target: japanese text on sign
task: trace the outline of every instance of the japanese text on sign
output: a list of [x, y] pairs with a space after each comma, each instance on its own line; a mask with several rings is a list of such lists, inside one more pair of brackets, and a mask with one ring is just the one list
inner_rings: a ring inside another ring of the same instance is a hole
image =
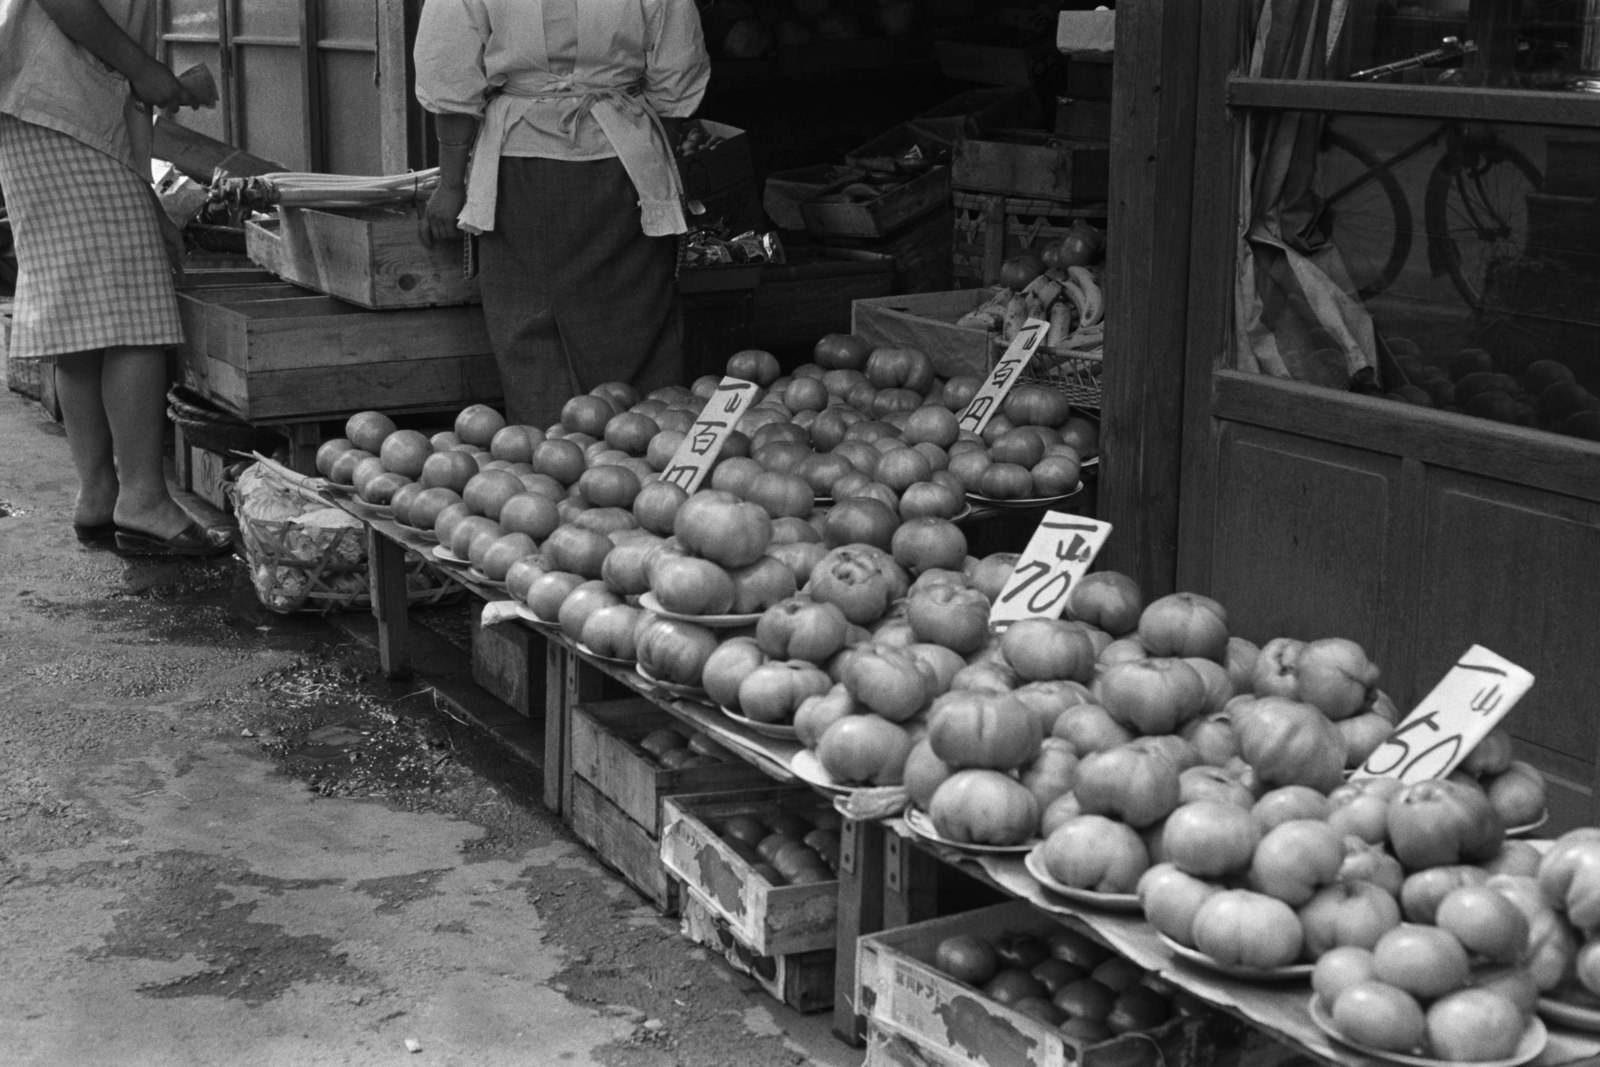
[[1482, 646], [1473, 645], [1418, 706], [1363, 763], [1357, 777], [1391, 777], [1410, 783], [1447, 776], [1534, 684], [1532, 674]]
[[691, 494], [697, 490], [716, 461], [727, 438], [741, 417], [754, 401], [758, 388], [755, 384], [738, 378], [724, 377], [707, 401], [699, 416], [689, 429], [667, 468], [661, 474], [662, 480], [673, 483]]
[[1049, 330], [1048, 322], [1038, 319], [1027, 319], [958, 420], [959, 427], [980, 434], [1000, 407], [1004, 398], [1042, 342]]
[[1072, 587], [1087, 571], [1112, 529], [1111, 524], [1089, 518], [1052, 511], [1046, 513], [991, 608], [990, 623], [1001, 630], [1022, 619], [1039, 617], [1056, 618], [1060, 616]]

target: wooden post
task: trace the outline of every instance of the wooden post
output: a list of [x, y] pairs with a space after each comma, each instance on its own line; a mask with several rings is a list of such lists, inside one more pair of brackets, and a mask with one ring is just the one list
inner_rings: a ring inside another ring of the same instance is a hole
[[883, 887], [884, 897], [882, 923], [885, 930], [923, 921], [936, 916], [936, 888], [939, 860], [897, 834], [885, 834]]
[[1190, 239], [1200, 4], [1157, 0], [1126, 0], [1117, 9], [1108, 218], [1107, 304], [1099, 517], [1116, 526], [1101, 558], [1102, 565], [1133, 575], [1148, 598], [1175, 588]]
[[545, 806], [554, 814], [561, 815], [570, 808], [572, 767], [570, 718], [572, 705], [601, 699], [605, 675], [556, 638], [546, 640], [545, 689], [546, 693], [543, 792]]
[[856, 972], [856, 942], [861, 935], [875, 933], [884, 928], [884, 850], [886, 833], [880, 822], [845, 819], [840, 831], [839, 888], [836, 924], [835, 989], [833, 1007], [833, 1033], [854, 1048], [865, 1044], [865, 1019], [855, 1003], [858, 980]]
[[409, 608], [404, 547], [377, 532], [374, 526], [367, 524], [369, 587], [373, 615], [377, 623], [380, 664], [385, 676], [392, 679], [409, 677], [411, 672], [408, 649]]

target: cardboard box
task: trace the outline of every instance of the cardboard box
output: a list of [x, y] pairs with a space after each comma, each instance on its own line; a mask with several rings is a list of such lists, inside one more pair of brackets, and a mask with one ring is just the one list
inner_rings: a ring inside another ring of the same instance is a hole
[[438, 243], [430, 249], [423, 246], [418, 234], [416, 213], [409, 208], [385, 207], [337, 211], [279, 206], [277, 220], [245, 222], [246, 249], [251, 259], [286, 280], [369, 309], [410, 308], [478, 303], [480, 298], [477, 278], [466, 278], [464, 244], [460, 241]]
[[690, 198], [703, 197], [743, 182], [754, 182], [754, 170], [748, 136], [745, 131], [733, 126], [704, 119], [691, 119], [685, 128], [697, 126], [720, 139], [712, 147], [678, 158], [678, 168], [686, 196]]
[[1148, 1033], [1124, 1035], [1087, 1045], [1043, 1021], [1017, 1011], [952, 978], [934, 966], [936, 947], [946, 938], [958, 933], [994, 939], [1006, 933], [1030, 933], [1046, 936], [1060, 927], [1056, 920], [1027, 901], [1017, 900], [861, 937], [858, 941], [856, 1009], [883, 1035], [896, 1035], [904, 1046], [927, 1052], [927, 1062], [985, 1067], [1174, 1067], [1186, 1063], [1190, 1032], [1200, 1021], [1179, 1017]]
[[804, 816], [833, 808], [809, 788], [780, 787], [729, 794], [666, 797], [663, 801], [661, 856], [665, 866], [708, 904], [728, 925], [733, 936], [758, 956], [776, 956], [835, 948], [838, 881], [776, 886], [766, 880], [719, 836], [717, 829], [732, 815], [752, 815], [763, 819], [782, 811]]
[[962, 289], [928, 293], [914, 293], [854, 301], [851, 331], [874, 346], [907, 347], [916, 348], [928, 356], [940, 376], [971, 375], [981, 377], [988, 373], [992, 334], [986, 330], [954, 325], [959, 318], [987, 301], [994, 294], [988, 289]]
[[768, 994], [802, 1014], [831, 1008], [833, 1002], [837, 951], [832, 949], [775, 955], [758, 954], [735, 935], [728, 923], [704, 897], [694, 890], [679, 885], [681, 904], [680, 928], [686, 938], [720, 953], [735, 969], [754, 978]]
[[372, 311], [288, 284], [188, 290], [177, 295], [186, 338], [177, 353], [178, 374], [186, 386], [246, 422], [299, 421], [366, 410], [458, 410], [470, 403], [498, 401], [502, 392], [481, 308], [468, 306]]
[[957, 188], [1003, 194], [1010, 197], [1075, 202], [1103, 201], [1107, 198], [1109, 177], [1109, 145], [1103, 141], [1076, 141], [1061, 139], [1043, 131], [997, 131], [984, 138], [965, 139], [956, 144], [950, 180]]
[[1111, 56], [1114, 50], [1115, 38], [1115, 10], [1065, 10], [1059, 12], [1056, 35], [1057, 49], [1062, 53], [1071, 56]]

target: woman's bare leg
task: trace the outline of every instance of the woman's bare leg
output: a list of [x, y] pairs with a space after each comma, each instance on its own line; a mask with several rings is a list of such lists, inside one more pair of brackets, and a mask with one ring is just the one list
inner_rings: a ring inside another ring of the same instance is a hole
[[115, 347], [105, 350], [101, 387], [105, 418], [109, 425], [119, 489], [114, 514], [118, 526], [166, 538], [183, 530], [192, 519], [170, 495], [165, 474], [167, 356], [165, 349], [152, 347]]
[[71, 455], [79, 480], [79, 490], [75, 507], [74, 522], [88, 527], [111, 522], [119, 497], [117, 472], [115, 467], [111, 431], [102, 397], [103, 351], [97, 350], [57, 356], [55, 371], [56, 394], [63, 413]]

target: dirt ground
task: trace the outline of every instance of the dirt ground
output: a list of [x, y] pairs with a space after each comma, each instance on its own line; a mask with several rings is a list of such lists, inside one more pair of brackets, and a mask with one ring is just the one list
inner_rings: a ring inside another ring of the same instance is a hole
[[[317, 618], [275, 616], [259, 607], [240, 562], [134, 561], [76, 545], [69, 526], [74, 485], [63, 432], [35, 404], [5, 392], [0, 403], [0, 816], [0, 1001], [8, 1024], [0, 1038], [0, 1062], [43, 1067], [254, 1067], [391, 1064], [739, 1067], [860, 1064], [863, 1055], [832, 1038], [828, 1014], [799, 1016], [697, 945], [598, 862], [541, 805], [538, 773], [450, 713], [421, 683], [385, 681], [372, 650]], [[438, 630], [465, 633], [463, 608], [433, 609]]]

